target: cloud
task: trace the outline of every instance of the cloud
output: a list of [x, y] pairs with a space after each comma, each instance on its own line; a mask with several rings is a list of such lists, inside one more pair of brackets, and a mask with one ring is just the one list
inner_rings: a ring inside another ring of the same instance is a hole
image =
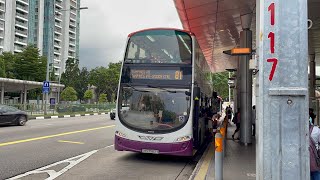
[[82, 0], [81, 3], [82, 8], [86, 6], [90, 9], [81, 11], [80, 36], [80, 65], [92, 68], [99, 66], [105, 66], [110, 62], [117, 62], [123, 58], [124, 49], [128, 34], [135, 31], [147, 28], [156, 27], [163, 27], [182, 28], [181, 23], [177, 14], [174, 4], [172, 0], [163, 0], [159, 1], [151, 0], [95, 0]]

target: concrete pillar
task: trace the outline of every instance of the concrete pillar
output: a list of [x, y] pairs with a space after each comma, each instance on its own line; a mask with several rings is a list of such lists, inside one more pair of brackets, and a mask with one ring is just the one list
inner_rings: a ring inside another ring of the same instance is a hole
[[20, 95], [20, 104], [23, 104], [23, 96], [24, 98], [23, 93], [24, 93], [23, 90], [21, 90]]
[[1, 98], [1, 104], [4, 104], [4, 94], [5, 90], [4, 86], [4, 82], [2, 82], [1, 85], [1, 95], [0, 100]]
[[24, 110], [26, 110], [27, 98], [27, 90], [25, 86], [24, 87], [24, 92], [23, 105]]
[[235, 110], [235, 112], [238, 112], [238, 108], [241, 108], [241, 93], [240, 91], [241, 87], [240, 89], [241, 83], [241, 74], [240, 70], [241, 72], [240, 67], [240, 58], [237, 58], [238, 63], [237, 74], [237, 83], [236, 87], [237, 93], [237, 106]]
[[[241, 126], [240, 132], [241, 136], [240, 137], [240, 141], [246, 145], [252, 142], [251, 138], [252, 132], [251, 125], [252, 127], [251, 115], [252, 93], [248, 91], [253, 89], [249, 86], [252, 86], [252, 82], [250, 85], [249, 79], [252, 79], [249, 70], [249, 63], [250, 57], [249, 55], [247, 56], [240, 56], [240, 65], [241, 83], [240, 87], [241, 99], [241, 103], [240, 101], [241, 107], [241, 112], [240, 110], [241, 116], [241, 123], [240, 128]], [[251, 48], [252, 46], [252, 33], [253, 32], [248, 29], [244, 29], [240, 34], [240, 47], [246, 47]]]
[[308, 28], [307, 30], [308, 1], [304, 0], [269, 0], [257, 1], [257, 13], [260, 17], [257, 20], [260, 25], [256, 31], [260, 33], [258, 46], [259, 70], [259, 111], [258, 115], [259, 127], [258, 146], [256, 153], [257, 180], [278, 180], [283, 179], [306, 180], [310, 180], [309, 143], [308, 106], [309, 105], [308, 84]]
[[[229, 104], [231, 104], [231, 89], [229, 84], [228, 86], [228, 96]], [[228, 76], [230, 80], [231, 77], [231, 72], [228, 72]]]

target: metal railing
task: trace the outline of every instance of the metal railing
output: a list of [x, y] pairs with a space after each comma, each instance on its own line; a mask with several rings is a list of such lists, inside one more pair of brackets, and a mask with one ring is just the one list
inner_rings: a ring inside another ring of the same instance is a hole
[[[91, 113], [104, 112], [108, 112], [116, 107], [115, 103], [106, 103], [102, 104], [63, 104], [47, 105], [47, 111], [48, 115], [65, 115], [80, 114]], [[33, 103], [31, 104], [25, 104], [27, 105], [21, 104], [7, 104], [7, 105], [15, 107], [26, 112], [27, 112], [28, 115], [33, 116], [37, 116], [44, 115], [44, 104], [37, 104]]]

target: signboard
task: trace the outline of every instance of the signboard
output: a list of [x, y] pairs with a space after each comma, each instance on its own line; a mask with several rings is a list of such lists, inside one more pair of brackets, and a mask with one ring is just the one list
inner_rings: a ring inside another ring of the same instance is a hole
[[179, 70], [169, 70], [165, 69], [161, 70], [141, 70], [135, 69], [130, 71], [130, 75], [132, 79], [139, 79], [158, 80], [182, 80], [183, 78], [183, 72]]
[[44, 81], [43, 83], [42, 92], [45, 93], [49, 93], [50, 89], [50, 82], [48, 81]]
[[50, 105], [55, 105], [56, 103], [55, 98], [50, 98]]

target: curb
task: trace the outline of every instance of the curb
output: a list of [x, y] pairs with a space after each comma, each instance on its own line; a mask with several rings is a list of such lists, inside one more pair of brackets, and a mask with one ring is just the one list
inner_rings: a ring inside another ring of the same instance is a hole
[[75, 117], [88, 116], [103, 115], [109, 114], [107, 113], [91, 113], [89, 114], [81, 114], [69, 115], [53, 116], [46, 116], [32, 117], [28, 119], [30, 120], [32, 120], [37, 119], [35, 120], [44, 119], [50, 119], [65, 118]]
[[[203, 163], [204, 163], [206, 157], [209, 152], [210, 148], [211, 145], [209, 143], [206, 149], [202, 155], [196, 166], [193, 171], [188, 180], [195, 180], [195, 179], [199, 172]], [[211, 141], [210, 143], [212, 143]]]

